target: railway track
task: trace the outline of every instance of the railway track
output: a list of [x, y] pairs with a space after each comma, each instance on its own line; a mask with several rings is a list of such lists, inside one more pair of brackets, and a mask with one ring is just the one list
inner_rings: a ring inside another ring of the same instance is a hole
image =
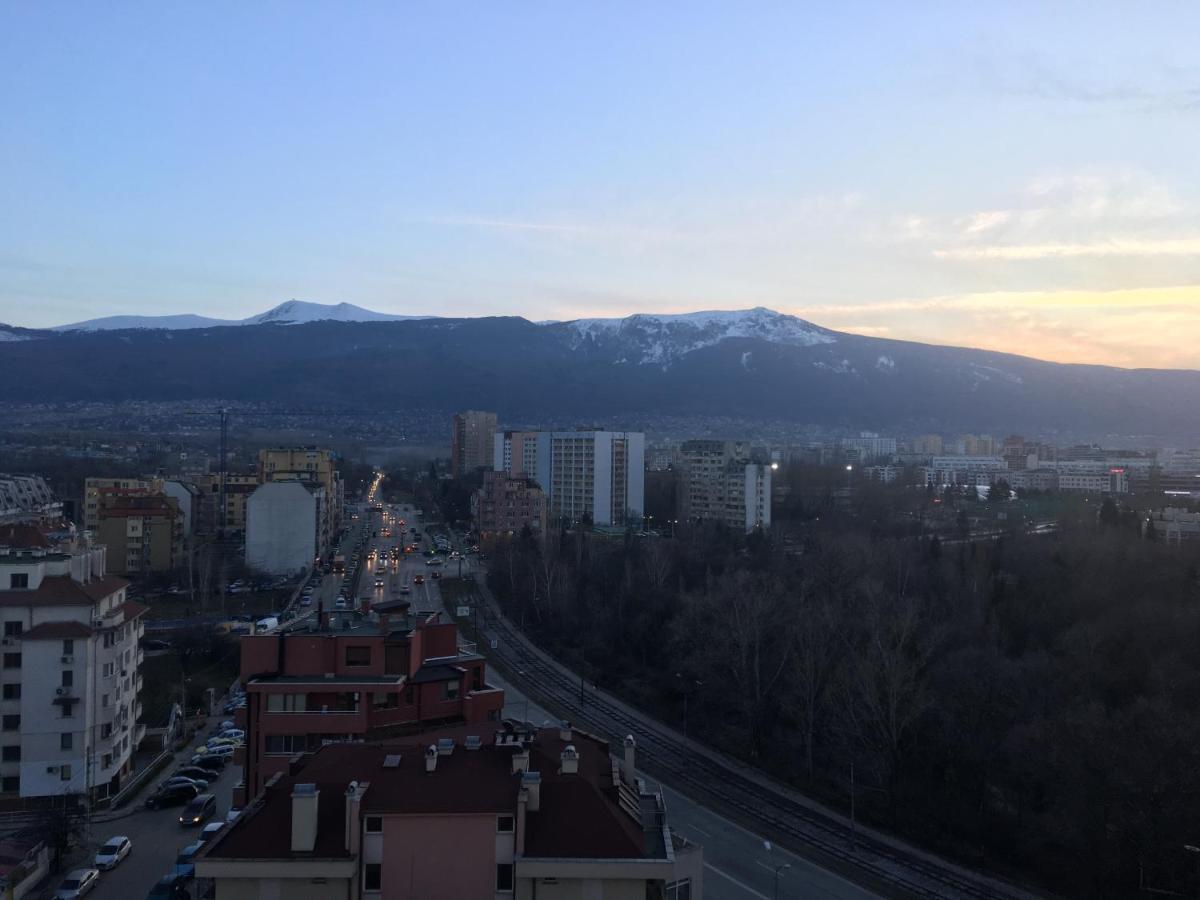
[[489, 653], [528, 694], [554, 712], [619, 745], [626, 734], [634, 734], [639, 743], [639, 765], [691, 796], [756, 827], [759, 831], [807, 858], [860, 877], [871, 886], [899, 896], [919, 898], [980, 898], [984, 900], [1010, 900], [1030, 898], [1032, 894], [940, 864], [859, 830], [856, 834], [842, 821], [773, 790], [704, 753], [693, 752], [653, 719], [629, 710], [597, 693], [589, 693], [581, 705], [580, 681], [537, 651], [523, 634], [492, 609], [485, 627], [485, 638], [496, 641]]

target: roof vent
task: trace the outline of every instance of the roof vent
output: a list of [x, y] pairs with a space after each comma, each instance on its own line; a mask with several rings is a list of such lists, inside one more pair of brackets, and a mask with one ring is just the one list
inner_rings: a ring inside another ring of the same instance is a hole
[[560, 723], [559, 732], [559, 736], [560, 740], [567, 742], [571, 741], [573, 737], [572, 730], [572, 726], [570, 720], [564, 720]]
[[527, 793], [527, 810], [531, 812], [537, 812], [540, 808], [540, 790], [541, 778], [540, 773], [533, 771], [527, 771], [522, 773], [521, 778], [521, 788]]
[[518, 772], [526, 772], [529, 770], [530, 758], [530, 754], [528, 750], [522, 746], [512, 753], [512, 771], [514, 774]]
[[560, 771], [564, 774], [578, 774], [579, 756], [576, 747], [572, 744], [565, 747], [560, 755]]
[[451, 738], [442, 738], [437, 740], [437, 751], [440, 756], [448, 756], [452, 754], [455, 746], [455, 741]]
[[383, 763], [383, 768], [398, 768], [401, 762], [402, 756], [401, 754], [390, 754], [385, 756]]
[[481, 737], [478, 735], [469, 735], [465, 737], [464, 746], [465, 750], [477, 750], [481, 749], [482, 743]]
[[425, 751], [425, 765], [427, 773], [431, 773], [436, 770], [438, 755], [438, 750], [436, 746], [431, 744]]

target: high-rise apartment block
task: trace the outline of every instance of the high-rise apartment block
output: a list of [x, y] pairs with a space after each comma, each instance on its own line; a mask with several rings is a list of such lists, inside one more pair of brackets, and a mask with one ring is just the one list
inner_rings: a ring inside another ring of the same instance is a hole
[[163, 493], [144, 493], [133, 491], [110, 490], [99, 493], [98, 525], [94, 532], [96, 539], [107, 547], [109, 565], [115, 571], [130, 575], [169, 571], [182, 561], [184, 530], [183, 519], [176, 499]]
[[575, 522], [590, 520], [594, 525], [619, 526], [642, 519], [644, 504], [645, 441], [641, 432], [583, 431], [542, 431], [538, 432], [499, 432], [494, 436], [493, 469], [509, 474], [531, 476], [547, 494], [549, 519]]
[[720, 521], [730, 527], [748, 532], [758, 528], [769, 528], [771, 521], [771, 468], [768, 464], [751, 461], [749, 446], [746, 442], [711, 440], [691, 440], [681, 443], [679, 450], [679, 513], [682, 520]]
[[471, 500], [471, 512], [476, 530], [485, 534], [515, 534], [527, 527], [536, 532], [544, 532], [547, 525], [547, 501], [545, 493], [532, 479], [519, 475], [509, 475], [503, 472], [489, 471], [483, 473], [483, 485], [473, 493]]
[[163, 488], [162, 479], [154, 478], [90, 477], [85, 479], [84, 496], [83, 525], [86, 530], [95, 532], [99, 526], [101, 495], [119, 492], [148, 494], [161, 493]]
[[0, 798], [57, 800], [65, 794], [81, 794], [96, 799], [114, 794], [131, 771], [132, 754], [144, 735], [144, 726], [135, 724], [142, 711], [137, 697], [142, 687], [140, 640], [146, 607], [126, 598], [127, 581], [107, 573], [105, 549], [80, 539], [55, 544], [34, 526], [0, 526], [0, 616], [3, 620], [0, 678]]
[[332, 742], [288, 762], [231, 826], [222, 830], [196, 857], [196, 875], [213, 881], [217, 898], [284, 897], [294, 900], [349, 898], [384, 900], [703, 900], [703, 849], [673, 833], [661, 791], [649, 788], [635, 771], [635, 738], [625, 738], [623, 758], [614, 758], [604, 740], [564, 727], [464, 727], [375, 743]]
[[452, 419], [451, 452], [451, 473], [456, 477], [491, 466], [494, 436], [497, 429], [497, 415], [493, 412], [469, 410], [454, 415]]
[[842, 438], [839, 443], [842, 450], [860, 461], [889, 460], [896, 455], [897, 449], [896, 438], [882, 437], [876, 433], [863, 431], [858, 437], [848, 438]]

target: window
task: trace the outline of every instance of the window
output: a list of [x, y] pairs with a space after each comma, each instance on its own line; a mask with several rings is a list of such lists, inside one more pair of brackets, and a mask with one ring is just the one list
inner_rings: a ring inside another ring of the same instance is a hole
[[4, 684], [2, 690], [2, 698], [5, 700], [13, 700], [20, 699], [21, 695], [21, 684]]
[[28, 573], [14, 573], [10, 575], [10, 589], [23, 589], [28, 588]]
[[3, 656], [3, 668], [8, 669], [21, 668], [22, 657], [22, 653], [5, 653]]
[[691, 900], [691, 883], [690, 879], [683, 879], [676, 881], [666, 883], [665, 900]]
[[502, 815], [497, 817], [497, 831], [500, 833], [512, 833], [514, 830], [514, 817], [510, 815]]
[[106, 769], [111, 768], [113, 759], [112, 754], [103, 754], [102, 759], [102, 768]]
[[73, 655], [74, 651], [74, 639], [64, 639], [62, 643], [62, 654], [65, 656]]
[[306, 751], [306, 735], [268, 735], [265, 739], [265, 753], [291, 755]]
[[70, 781], [72, 774], [72, 770], [71, 765], [65, 764], [60, 767], [60, 779], [63, 781]]
[[73, 670], [68, 669], [61, 672], [62, 687], [73, 687]]
[[0, 751], [0, 761], [7, 762], [16, 762], [20, 761], [21, 755], [21, 749], [20, 745], [5, 745]]
[[365, 819], [365, 829], [366, 833], [382, 833], [382, 816], [367, 816]]
[[102, 668], [102, 677], [111, 677], [114, 673], [114, 664], [110, 662], [104, 664]]
[[513, 873], [514, 869], [513, 864], [497, 864], [496, 869], [496, 890], [499, 892], [512, 892], [514, 879]]
[[6, 793], [18, 793], [20, 789], [20, 780], [19, 776], [5, 776], [0, 783], [0, 790]]
[[102, 708], [106, 708], [110, 706], [110, 695], [106, 693], [102, 695], [101, 704]]
[[20, 636], [23, 630], [23, 626], [21, 621], [6, 621], [4, 624], [4, 635], [7, 637], [11, 637]]
[[454, 700], [459, 698], [459, 683], [456, 681], [444, 682], [444, 699], [449, 700]]
[[364, 890], [369, 891], [377, 891], [381, 890], [381, 864], [377, 863], [367, 863], [364, 867]]
[[74, 718], [74, 700], [64, 700], [61, 705], [61, 710], [62, 710], [60, 718]]
[[306, 710], [306, 694], [272, 694], [267, 696], [267, 712], [302, 712]]
[[73, 734], [69, 732], [60, 733], [60, 750], [73, 750]]
[[100, 735], [101, 739], [107, 739], [111, 737], [112, 731], [112, 723], [103, 723], [101, 726], [101, 731]]
[[2, 722], [2, 730], [7, 731], [19, 731], [20, 727], [20, 715], [14, 714], [3, 715]]
[[345, 650], [345, 664], [348, 666], [369, 666], [371, 663], [371, 646], [348, 646]]

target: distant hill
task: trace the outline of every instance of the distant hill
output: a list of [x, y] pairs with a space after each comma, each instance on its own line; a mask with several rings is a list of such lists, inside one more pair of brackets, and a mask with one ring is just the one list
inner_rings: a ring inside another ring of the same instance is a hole
[[1086, 434], [1146, 434], [1200, 437], [1200, 372], [1057, 364], [1009, 354], [848, 335], [766, 309], [541, 323], [514, 318], [341, 321], [326, 315], [330, 307], [288, 309], [286, 304], [250, 324], [182, 329], [40, 331], [0, 328], [0, 399], [37, 401], [210, 398], [399, 409], [493, 408], [506, 420], [536, 421], [539, 416], [580, 421], [625, 416], [652, 421], [655, 415], [753, 419], [832, 426]]
[[421, 317], [385, 314], [362, 308], [349, 303], [327, 304], [290, 300], [263, 313], [238, 320], [219, 319], [195, 314], [156, 316], [109, 316], [55, 327], [54, 331], [95, 331], [141, 329], [183, 330], [213, 327], [270, 324], [301, 324], [319, 321], [348, 321], [361, 322], [402, 321]]

